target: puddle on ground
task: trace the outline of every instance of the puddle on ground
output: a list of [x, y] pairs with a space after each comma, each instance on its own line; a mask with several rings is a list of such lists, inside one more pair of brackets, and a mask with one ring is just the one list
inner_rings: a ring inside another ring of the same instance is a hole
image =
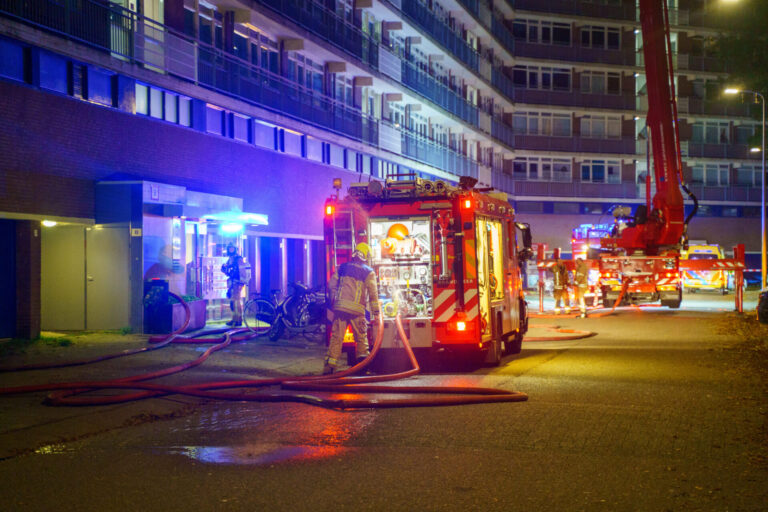
[[44, 455], [57, 455], [67, 453], [71, 453], [75, 451], [75, 447], [62, 444], [52, 444], [39, 447], [34, 452], [35, 454]]
[[201, 462], [212, 464], [251, 465], [269, 465], [277, 463], [316, 460], [335, 456], [352, 449], [340, 446], [306, 446], [286, 445], [270, 443], [259, 443], [239, 446], [188, 446], [172, 447], [166, 452], [175, 455], [182, 455]]

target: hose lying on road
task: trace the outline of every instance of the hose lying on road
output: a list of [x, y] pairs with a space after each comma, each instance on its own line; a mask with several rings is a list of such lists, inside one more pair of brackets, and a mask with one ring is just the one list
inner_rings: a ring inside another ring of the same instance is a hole
[[[262, 402], [296, 402], [338, 409], [379, 408], [455, 405], [500, 402], [517, 402], [527, 400], [527, 395], [520, 392], [486, 388], [426, 386], [373, 386], [368, 383], [397, 380], [417, 374], [420, 370], [399, 317], [395, 319], [398, 332], [413, 369], [390, 375], [354, 377], [374, 359], [380, 348], [383, 336], [383, 320], [380, 314], [376, 338], [369, 356], [358, 364], [339, 373], [325, 376], [311, 376], [249, 380], [230, 380], [182, 386], [151, 384], [144, 381], [177, 373], [201, 364], [213, 353], [226, 347], [232, 343], [252, 338], [259, 333], [244, 329], [227, 330], [220, 338], [201, 338], [180, 336], [189, 321], [189, 309], [181, 298], [171, 294], [184, 304], [187, 318], [182, 328], [165, 337], [149, 339], [156, 349], [174, 343], [216, 343], [195, 360], [162, 370], [113, 380], [52, 383], [48, 384], [0, 388], [0, 395], [50, 391], [46, 402], [51, 405], [106, 405], [172, 394], [179, 394], [211, 399]], [[446, 396], [395, 398], [376, 397], [370, 398], [337, 398], [284, 392], [287, 390], [341, 393], [345, 395], [369, 393], [386, 394], [438, 394]], [[79, 396], [83, 393], [109, 389], [134, 390], [123, 394], [100, 396]], [[278, 386], [283, 392], [225, 392], [216, 390], [264, 388]], [[123, 353], [109, 357], [96, 358], [93, 362], [129, 354]], [[79, 360], [75, 365], [88, 363]], [[47, 368], [66, 366], [56, 365]]]

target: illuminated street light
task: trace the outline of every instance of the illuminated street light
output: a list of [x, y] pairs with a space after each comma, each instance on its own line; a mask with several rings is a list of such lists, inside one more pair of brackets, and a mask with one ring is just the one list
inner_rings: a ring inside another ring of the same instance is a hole
[[[761, 201], [762, 205], [761, 210], [761, 289], [766, 287], [767, 260], [766, 243], [766, 177], [765, 154], [766, 145], [765, 138], [765, 116], [766, 110], [765, 97], [759, 92], [734, 88], [728, 88], [723, 92], [726, 94], [750, 93], [761, 100], [762, 112], [761, 134], [762, 140], [760, 151], [762, 163], [761, 169], [761, 184], [762, 190]], [[752, 148], [750, 152], [755, 152], [756, 148]]]

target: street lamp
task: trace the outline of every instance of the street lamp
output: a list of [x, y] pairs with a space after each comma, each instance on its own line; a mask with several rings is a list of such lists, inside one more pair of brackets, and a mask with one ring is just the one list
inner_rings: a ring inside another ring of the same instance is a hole
[[761, 289], [766, 287], [767, 262], [766, 241], [766, 168], [765, 164], [766, 140], [765, 130], [766, 130], [765, 120], [766, 108], [765, 97], [759, 92], [734, 88], [727, 88], [724, 92], [728, 94], [750, 93], [761, 99], [762, 112], [761, 135], [762, 139], [761, 146], [761, 161], [762, 159], [761, 184], [762, 190], [761, 201], [762, 205], [761, 210]]

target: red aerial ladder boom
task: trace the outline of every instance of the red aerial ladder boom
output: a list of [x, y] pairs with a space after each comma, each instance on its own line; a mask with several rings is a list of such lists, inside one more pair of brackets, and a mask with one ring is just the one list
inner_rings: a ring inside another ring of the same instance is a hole
[[639, 4], [647, 85], [648, 105], [647, 123], [653, 158], [653, 175], [656, 185], [656, 192], [651, 202], [635, 214], [635, 222], [615, 236], [604, 240], [603, 247], [610, 249], [624, 249], [629, 256], [640, 250], [644, 255], [658, 255], [666, 250], [677, 251], [686, 231], [687, 219], [684, 219], [684, 205], [680, 187], [683, 183], [672, 61], [672, 56], [666, 0], [639, 0]]

